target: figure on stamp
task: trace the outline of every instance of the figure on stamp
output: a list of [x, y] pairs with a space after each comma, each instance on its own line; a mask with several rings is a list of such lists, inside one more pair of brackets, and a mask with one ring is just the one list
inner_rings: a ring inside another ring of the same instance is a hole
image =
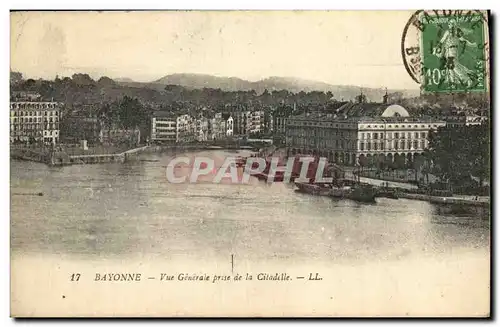
[[433, 50], [433, 54], [442, 59], [442, 66], [445, 71], [445, 81], [452, 85], [456, 85], [458, 83], [472, 87], [473, 85], [474, 72], [459, 62], [458, 47], [463, 44], [469, 47], [475, 47], [477, 44], [466, 39], [463, 35], [471, 32], [469, 30], [458, 26], [455, 19], [450, 19], [448, 23], [448, 28], [437, 45]]

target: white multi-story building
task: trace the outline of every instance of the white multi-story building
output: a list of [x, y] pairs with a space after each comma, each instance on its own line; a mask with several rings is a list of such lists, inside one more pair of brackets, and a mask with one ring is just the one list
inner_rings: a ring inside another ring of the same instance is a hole
[[21, 142], [25, 143], [42, 142], [45, 144], [57, 144], [59, 141], [59, 127], [61, 112], [63, 104], [56, 102], [31, 102], [18, 101], [10, 103], [10, 142], [13, 143]]
[[187, 114], [182, 114], [184, 115], [177, 116], [177, 142], [183, 143], [187, 143], [192, 142], [196, 139], [196, 120], [191, 116]]
[[257, 111], [252, 111], [250, 114], [250, 125], [248, 129], [248, 134], [254, 134], [259, 133], [264, 131], [264, 111], [260, 110], [255, 110]]
[[173, 143], [177, 142], [177, 117], [171, 113], [161, 112], [156, 112], [152, 118], [151, 135], [151, 141], [155, 142], [169, 142]]
[[173, 143], [185, 143], [194, 141], [196, 138], [196, 122], [192, 116], [186, 114], [182, 115], [176, 115], [165, 112], [156, 112], [151, 119], [151, 141]]
[[203, 117], [198, 117], [200, 118], [196, 119], [196, 123], [195, 127], [196, 129], [195, 133], [197, 141], [202, 142], [207, 141], [208, 139], [209, 122], [207, 118]]
[[229, 137], [234, 135], [234, 121], [231, 115], [229, 114], [223, 114], [222, 116], [223, 122], [222, 120], [223, 126], [223, 131], [225, 135], [225, 137]]
[[327, 157], [330, 161], [345, 165], [377, 166], [396, 163], [397, 166], [403, 166], [414, 161], [428, 146], [428, 136], [430, 131], [445, 126], [447, 122], [432, 118], [411, 117], [406, 109], [398, 105], [377, 104], [369, 103], [354, 104], [350, 103], [348, 109], [364, 109], [360, 112], [371, 112], [372, 116], [335, 117], [331, 114], [305, 114], [288, 118], [286, 129], [286, 145], [290, 154], [302, 153]]

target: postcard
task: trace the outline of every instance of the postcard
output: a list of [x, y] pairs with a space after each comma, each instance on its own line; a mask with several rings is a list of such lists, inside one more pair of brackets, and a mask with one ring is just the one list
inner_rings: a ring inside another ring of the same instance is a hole
[[10, 11], [10, 183], [11, 317], [490, 317], [491, 308], [491, 199], [491, 128], [489, 11], [473, 10], [339, 11]]

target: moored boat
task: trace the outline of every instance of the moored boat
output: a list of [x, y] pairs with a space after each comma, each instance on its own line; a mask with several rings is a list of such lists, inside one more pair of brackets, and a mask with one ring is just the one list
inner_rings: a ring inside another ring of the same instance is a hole
[[369, 203], [374, 203], [376, 202], [377, 190], [372, 185], [364, 184], [357, 184], [357, 185], [353, 187], [346, 197], [347, 198], [354, 201]]
[[317, 184], [301, 182], [294, 182], [298, 189], [296, 190], [303, 193], [305, 193], [315, 195], [325, 196], [329, 196], [331, 192], [332, 188], [332, 184], [317, 183]]
[[399, 191], [395, 189], [384, 187], [382, 187], [377, 190], [376, 195], [378, 197], [383, 197], [393, 199], [399, 199], [400, 195]]
[[347, 186], [342, 186], [344, 187], [332, 187], [329, 195], [334, 198], [346, 198], [351, 191], [352, 190], [351, 187]]

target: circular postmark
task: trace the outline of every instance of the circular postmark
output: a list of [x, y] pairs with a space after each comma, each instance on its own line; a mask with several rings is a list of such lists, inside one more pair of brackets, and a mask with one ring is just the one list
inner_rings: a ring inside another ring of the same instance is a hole
[[429, 11], [419, 10], [412, 14], [404, 28], [401, 41], [401, 53], [405, 68], [412, 79], [421, 86], [422, 92], [454, 92], [487, 91], [489, 78], [489, 50], [488, 17], [486, 12], [473, 10], [435, 10]]

